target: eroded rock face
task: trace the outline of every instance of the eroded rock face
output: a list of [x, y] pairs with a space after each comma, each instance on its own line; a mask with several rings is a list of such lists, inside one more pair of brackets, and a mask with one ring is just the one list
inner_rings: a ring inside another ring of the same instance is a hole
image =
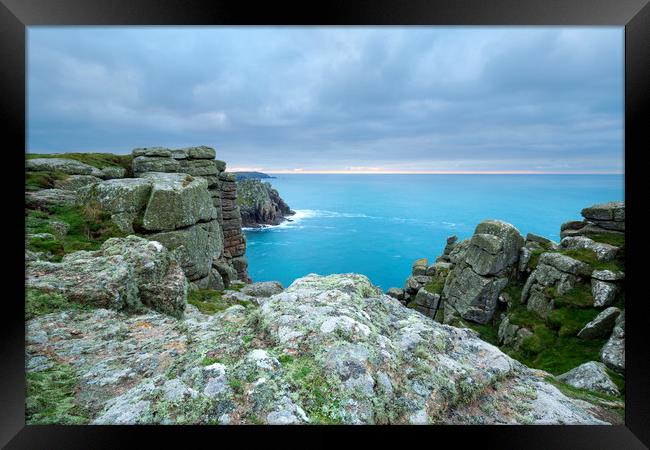
[[[46, 370], [55, 361], [66, 360], [78, 378], [75, 401], [87, 413], [89, 423], [132, 424], [266, 423], [270, 424], [333, 423], [363, 424], [384, 423], [585, 424], [602, 423], [533, 372], [466, 330], [438, 324], [381, 293], [365, 276], [350, 274], [324, 277], [311, 275], [295, 281], [287, 290], [267, 298], [261, 307], [236, 305], [209, 317], [189, 307], [182, 322], [154, 312], [132, 318], [103, 308], [89, 312], [72, 311], [39, 317], [28, 322], [28, 371]], [[245, 336], [250, 346], [241, 345]]]
[[50, 210], [58, 206], [73, 205], [77, 199], [75, 192], [61, 189], [44, 189], [39, 191], [27, 192], [25, 194], [25, 201], [26, 207], [33, 209]]
[[476, 228], [465, 257], [465, 262], [470, 265], [475, 272], [480, 275], [497, 275], [513, 264], [518, 260], [520, 250], [524, 243], [524, 241], [518, 230], [513, 226], [505, 222], [494, 220], [488, 220], [480, 223]]
[[601, 392], [611, 395], [619, 395], [619, 391], [616, 385], [607, 374], [604, 363], [590, 361], [579, 366], [557, 377], [560, 380], [576, 388], [585, 389]]
[[584, 236], [577, 236], [575, 237], [566, 237], [561, 240], [560, 245], [562, 248], [571, 249], [585, 249], [593, 251], [600, 262], [601, 261], [605, 262], [614, 260], [619, 249], [615, 246], [608, 244], [596, 242], [589, 238]]

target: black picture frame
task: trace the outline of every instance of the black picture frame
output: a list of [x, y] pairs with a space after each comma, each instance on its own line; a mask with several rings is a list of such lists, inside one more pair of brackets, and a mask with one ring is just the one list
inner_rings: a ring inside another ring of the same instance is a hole
[[[647, 0], [413, 0], [401, 2], [389, 0], [253, 3], [246, 1], [156, 0], [0, 0], [0, 106], [3, 129], [2, 165], [5, 177], [12, 176], [4, 185], [3, 213], [6, 218], [3, 245], [5, 255], [0, 352], [0, 444], [12, 448], [113, 448], [126, 446], [145, 433], [148, 447], [155, 445], [154, 438], [169, 444], [203, 438], [213, 445], [223, 445], [225, 437], [236, 437], [238, 447], [255, 438], [266, 439], [268, 443], [311, 445], [338, 442], [341, 434], [385, 441], [391, 438], [403, 445], [418, 445], [414, 438], [422, 438], [423, 445], [479, 445], [483, 448], [538, 448], [551, 449], [646, 448], [650, 443], [650, 378], [647, 329], [648, 308], [641, 277], [645, 252], [641, 220], [645, 212], [644, 192], [648, 191], [643, 152], [650, 150], [646, 129], [650, 96], [650, 7]], [[24, 319], [24, 246], [19, 237], [24, 229], [24, 157], [19, 149], [25, 147], [26, 95], [26, 27], [38, 25], [175, 25], [545, 25], [612, 25], [625, 27], [625, 194], [627, 206], [626, 271], [627, 322], [626, 417], [624, 426], [410, 427], [225, 427], [25, 426]], [[314, 432], [323, 437], [316, 442]]]

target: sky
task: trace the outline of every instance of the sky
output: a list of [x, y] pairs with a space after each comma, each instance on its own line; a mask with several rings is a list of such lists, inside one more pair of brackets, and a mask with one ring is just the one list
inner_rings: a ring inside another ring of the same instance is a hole
[[269, 172], [434, 173], [623, 173], [624, 132], [624, 28], [618, 27], [64, 27], [28, 27], [27, 151], [44, 153], [90, 151], [129, 153], [133, 148], [157, 146], [172, 148], [206, 145], [216, 148], [218, 158], [227, 162], [229, 170], [257, 170]]

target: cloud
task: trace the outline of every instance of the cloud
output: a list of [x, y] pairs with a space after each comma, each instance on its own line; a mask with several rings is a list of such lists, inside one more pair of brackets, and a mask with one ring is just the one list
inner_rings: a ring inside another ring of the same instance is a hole
[[30, 151], [112, 151], [125, 153], [138, 146], [212, 145], [231, 167], [254, 167], [262, 169], [343, 170], [354, 167], [382, 170], [506, 170], [621, 171], [623, 167], [623, 28], [599, 27], [348, 27], [30, 27], [28, 31], [28, 145]]

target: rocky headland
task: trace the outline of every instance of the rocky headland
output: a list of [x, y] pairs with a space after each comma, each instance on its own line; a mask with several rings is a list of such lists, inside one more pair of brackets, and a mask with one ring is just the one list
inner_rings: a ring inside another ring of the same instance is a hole
[[237, 201], [241, 214], [242, 226], [247, 227], [258, 227], [266, 225], [278, 225], [284, 221], [287, 217], [295, 214], [280, 196], [277, 190], [272, 187], [270, 183], [261, 181], [258, 179], [242, 179], [237, 182], [238, 197]]
[[[599, 242], [592, 235], [568, 236], [557, 245], [532, 235], [525, 239], [512, 226], [495, 220], [481, 223], [472, 239], [457, 244], [452, 238], [440, 260], [432, 265], [419, 259], [404, 290], [394, 289], [385, 294], [361, 274], [307, 275], [285, 288], [276, 282], [249, 283], [238, 203], [239, 187], [209, 147], [173, 150], [157, 148], [137, 149], [116, 161], [113, 155], [91, 160], [83, 156], [27, 159], [26, 318], [27, 424], [85, 424], [590, 424], [621, 423], [621, 386], [613, 371], [624, 372], [624, 305], [620, 297], [624, 274], [618, 263], [623, 247]], [[523, 352], [548, 344], [544, 328], [571, 339], [602, 347], [602, 361], [581, 361], [563, 375], [544, 369], [528, 353], [516, 354], [515, 345]], [[579, 229], [601, 226], [589, 218]], [[618, 212], [601, 220], [612, 222], [623, 216]], [[556, 326], [547, 322], [560, 311]], [[489, 329], [499, 336], [491, 343]]]

